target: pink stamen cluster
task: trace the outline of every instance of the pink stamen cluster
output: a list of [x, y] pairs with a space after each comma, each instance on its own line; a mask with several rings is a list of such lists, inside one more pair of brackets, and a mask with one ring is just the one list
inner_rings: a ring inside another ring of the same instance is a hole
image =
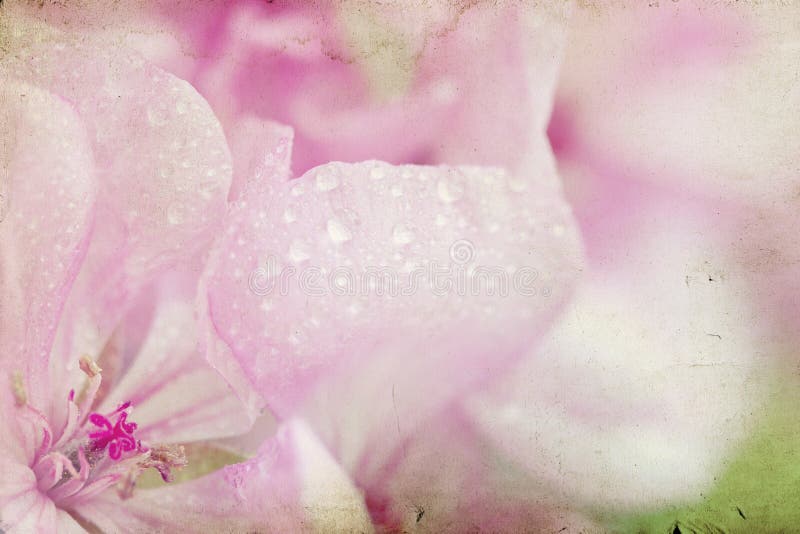
[[[68, 398], [68, 410], [67, 419], [60, 432], [54, 432], [49, 420], [39, 411], [29, 405], [23, 405], [23, 416], [42, 432], [42, 441], [37, 450], [31, 467], [36, 475], [38, 488], [61, 507], [67, 508], [115, 484], [132, 469], [136, 468], [148, 451], [133, 435], [138, 425], [128, 420], [130, 403], [125, 403], [109, 414], [92, 413], [87, 416], [81, 416], [81, 409], [75, 402], [74, 392], [70, 391]], [[88, 423], [100, 429], [93, 432]], [[85, 401], [84, 406], [91, 405]], [[113, 417], [116, 423], [111, 423]]]
[[73, 389], [68, 393], [66, 419], [55, 427], [44, 413], [29, 404], [22, 379], [13, 381], [15, 399], [21, 415], [42, 437], [30, 466], [36, 476], [38, 489], [48, 495], [60, 508], [67, 509], [112, 486], [122, 484], [121, 498], [130, 496], [138, 476], [146, 468], [156, 468], [166, 482], [171, 480], [171, 468], [182, 468], [186, 463], [185, 451], [179, 446], [158, 446], [152, 449], [142, 445], [135, 435], [137, 424], [128, 420], [131, 403], [125, 402], [109, 413], [90, 412], [96, 403], [102, 377], [100, 368], [89, 357], [81, 357], [80, 368], [88, 378], [87, 387], [78, 400]]
[[131, 451], [146, 452], [135, 438], [133, 434], [137, 427], [136, 423], [127, 421], [128, 414], [126, 410], [131, 404], [127, 401], [108, 416], [118, 415], [116, 422], [113, 426], [109, 418], [98, 413], [91, 413], [88, 420], [101, 430], [89, 433], [90, 442], [89, 450], [93, 452], [101, 451], [108, 447], [108, 453], [110, 458], [115, 461], [120, 460], [122, 453]]

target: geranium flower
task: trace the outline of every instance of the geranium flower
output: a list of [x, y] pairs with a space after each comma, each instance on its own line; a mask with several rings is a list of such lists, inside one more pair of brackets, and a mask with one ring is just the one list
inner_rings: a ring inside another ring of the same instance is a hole
[[[624, 10], [470, 2], [416, 3], [413, 9], [369, 2], [314, 3], [210, 2], [195, 10], [167, 2], [117, 4], [92, 10], [46, 4], [7, 8], [37, 31], [23, 31], [4, 21], [2, 73], [10, 80], [3, 103], [14, 130], [1, 154], [9, 163], [0, 201], [2, 324], [3, 417], [14, 425], [2, 443], [10, 476], [0, 488], [0, 520], [19, 529], [86, 528], [117, 531], [213, 529], [326, 530], [368, 529], [454, 531], [594, 530], [607, 515], [702, 499], [750, 431], [771, 362], [760, 355], [796, 325], [792, 239], [770, 232], [774, 220], [794, 221], [795, 157], [784, 142], [796, 128], [791, 83], [792, 33], [740, 8], [652, 4]], [[254, 458], [190, 481], [145, 490], [148, 470], [169, 481], [202, 442], [206, 452], [229, 446]], [[89, 45], [64, 44], [63, 34], [88, 35]], [[42, 194], [44, 183], [65, 185], [53, 198]], [[241, 435], [253, 424], [269, 427], [273, 415], [279, 426]], [[760, 177], [779, 176], [775, 193]]]
[[[75, 44], [68, 41], [51, 41], [6, 55], [0, 63], [3, 125], [2, 174], [3, 211], [0, 226], [0, 325], [2, 437], [0, 441], [0, 522], [6, 532], [65, 532], [91, 530], [122, 532], [190, 530], [200, 518], [206, 530], [259, 528], [267, 524], [282, 531], [309, 528], [324, 514], [326, 492], [334, 491], [340, 506], [349, 485], [329, 475], [339, 469], [301, 421], [289, 421], [249, 460], [182, 484], [149, 490], [136, 487], [144, 471], [153, 470], [167, 483], [192, 460], [191, 450], [197, 443], [247, 431], [250, 422], [236, 396], [205, 362], [194, 322], [194, 295], [200, 264], [224, 213], [232, 166], [221, 128], [203, 99], [187, 84], [109, 42]], [[355, 523], [363, 522], [357, 495], [346, 515]], [[322, 498], [312, 519], [305, 511]]]

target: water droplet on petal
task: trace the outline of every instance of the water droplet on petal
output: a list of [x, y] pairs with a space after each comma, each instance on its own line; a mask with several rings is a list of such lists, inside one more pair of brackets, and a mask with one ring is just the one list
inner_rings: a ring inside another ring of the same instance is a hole
[[437, 193], [440, 200], [446, 203], [452, 203], [458, 200], [463, 194], [463, 187], [458, 184], [450, 182], [446, 180], [440, 180], [437, 185]]
[[293, 222], [297, 220], [297, 216], [295, 212], [290, 208], [287, 207], [284, 212], [283, 214], [283, 218], [284, 222], [288, 224]]
[[522, 192], [526, 190], [528, 186], [527, 181], [522, 178], [512, 176], [509, 180], [508, 184], [511, 191], [516, 192]]
[[339, 186], [339, 179], [335, 174], [327, 172], [319, 172], [316, 177], [316, 186], [318, 190], [323, 192], [332, 190]]
[[327, 231], [331, 240], [335, 243], [342, 243], [352, 239], [352, 231], [339, 220], [335, 218], [330, 218], [327, 223]]
[[297, 346], [302, 344], [306, 342], [308, 338], [306, 334], [301, 330], [298, 329], [291, 332], [288, 337], [288, 341], [293, 345]]
[[370, 178], [377, 180], [383, 179], [385, 176], [385, 172], [383, 168], [379, 167], [374, 167], [370, 172]]
[[182, 206], [178, 204], [170, 204], [167, 209], [167, 219], [169, 224], [174, 225], [181, 224], [184, 220], [184, 210]]
[[159, 127], [168, 124], [168, 119], [167, 115], [164, 110], [154, 106], [149, 106], [146, 111], [147, 121], [153, 126]]
[[415, 235], [412, 229], [407, 226], [403, 224], [398, 224], [393, 227], [392, 236], [393, 242], [398, 245], [404, 245], [410, 243], [415, 239]]
[[298, 263], [302, 262], [310, 258], [310, 253], [308, 245], [300, 239], [294, 239], [290, 245], [289, 250], [289, 257], [293, 262]]
[[303, 195], [306, 191], [304, 183], [299, 183], [291, 188], [291, 195], [297, 197]]

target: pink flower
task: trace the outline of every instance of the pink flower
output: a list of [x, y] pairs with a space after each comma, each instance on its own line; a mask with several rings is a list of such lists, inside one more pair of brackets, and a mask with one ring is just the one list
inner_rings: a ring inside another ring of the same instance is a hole
[[[53, 41], [16, 50], [0, 61], [3, 124], [2, 177], [3, 210], [0, 225], [0, 355], [0, 408], [4, 428], [0, 440], [0, 521], [7, 532], [68, 532], [94, 528], [110, 532], [190, 530], [199, 518], [207, 530], [261, 528], [265, 523], [290, 532], [311, 524], [306, 509], [333, 490], [342, 502], [350, 486], [333, 460], [301, 421], [287, 420], [251, 459], [186, 483], [155, 489], [135, 488], [142, 473], [152, 468], [167, 482], [190, 461], [198, 443], [245, 432], [251, 424], [236, 396], [205, 362], [194, 317], [195, 288], [203, 258], [224, 214], [232, 167], [223, 132], [205, 101], [189, 85], [125, 50], [105, 42], [83, 43]], [[363, 522], [357, 498], [346, 512], [353, 523]]]
[[[167, 2], [121, 4], [89, 11], [71, 6], [13, 6], [3, 61], [2, 112], [12, 128], [0, 148], [0, 210], [0, 340], [3, 424], [0, 522], [17, 530], [365, 530], [498, 531], [595, 529], [591, 516], [701, 500], [750, 429], [772, 363], [759, 356], [796, 326], [796, 256], [791, 239], [770, 232], [774, 221], [795, 221], [796, 155], [791, 151], [797, 103], [785, 65], [797, 48], [750, 10], [656, 5], [619, 10], [445, 2], [416, 9], [366, 2], [324, 3], [210, 2], [195, 10]], [[134, 487], [151, 468], [166, 482], [193, 460], [200, 441], [208, 451], [235, 450], [251, 458], [192, 480], [153, 489]], [[782, 259], [762, 270], [764, 245]]]

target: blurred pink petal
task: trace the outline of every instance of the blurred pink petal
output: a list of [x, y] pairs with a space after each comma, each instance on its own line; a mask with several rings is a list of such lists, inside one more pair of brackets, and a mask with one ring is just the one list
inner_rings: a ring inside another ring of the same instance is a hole
[[663, 2], [659, 5], [576, 11], [557, 92], [554, 119], [550, 130], [556, 152], [562, 160], [596, 166], [599, 161], [615, 159], [617, 170], [632, 177], [716, 198], [763, 206], [784, 200], [798, 188], [795, 156], [800, 148], [797, 139], [798, 116], [793, 112], [800, 103], [793, 66], [799, 61], [796, 40], [797, 11], [773, 5], [702, 5]]
[[259, 3], [239, 3], [214, 20], [205, 34], [206, 60], [198, 62], [198, 70], [193, 80], [229, 128], [244, 113], [292, 125], [295, 131], [294, 168], [300, 174], [311, 167], [331, 160], [352, 161], [379, 159], [395, 163], [427, 163], [503, 165], [518, 170], [531, 134], [536, 135], [546, 122], [561, 39], [559, 9], [544, 7], [534, 10], [474, 5], [462, 9], [443, 3], [416, 10], [401, 10], [385, 5], [352, 6], [344, 3], [332, 9], [293, 4], [289, 7]]
[[366, 483], [367, 499], [373, 519], [390, 531], [439, 532], [466, 532], [470, 531], [493, 532], [602, 532], [600, 528], [569, 503], [553, 498], [549, 487], [493, 452], [490, 444], [475, 428], [468, 415], [455, 405], [429, 420], [415, 434], [406, 441], [392, 463]]
[[654, 506], [701, 497], [725, 465], [725, 459], [753, 426], [752, 411], [762, 400], [764, 376], [758, 372], [768, 362], [761, 349], [762, 331], [741, 328], [741, 323], [757, 324], [757, 312], [752, 308], [751, 293], [745, 281], [727, 272], [728, 227], [717, 223], [707, 204], [679, 195], [655, 194], [651, 186], [649, 198], [653, 199], [645, 212], [623, 214], [636, 231], [627, 235], [616, 254], [589, 268], [588, 275], [557, 327], [545, 335], [542, 346], [531, 352], [522, 365], [492, 388], [492, 392], [467, 402], [485, 436], [532, 475], [548, 483], [567, 502], [627, 508], [642, 505]]
[[120, 2], [113, 9], [51, 4], [35, 9], [16, 6], [16, 10], [61, 29], [85, 32], [134, 47], [154, 63], [193, 83], [211, 104], [231, 138], [240, 120], [280, 121], [295, 128], [294, 169], [299, 173], [331, 160], [352, 161], [379, 159], [394, 163], [503, 164], [516, 171], [524, 158], [524, 147], [543, 125], [548, 115], [567, 7], [540, 5], [533, 9], [512, 4], [493, 5], [434, 2], [410, 8], [379, 3], [372, 4], [279, 2], [206, 2], [201, 10], [161, 1], [148, 3]]

